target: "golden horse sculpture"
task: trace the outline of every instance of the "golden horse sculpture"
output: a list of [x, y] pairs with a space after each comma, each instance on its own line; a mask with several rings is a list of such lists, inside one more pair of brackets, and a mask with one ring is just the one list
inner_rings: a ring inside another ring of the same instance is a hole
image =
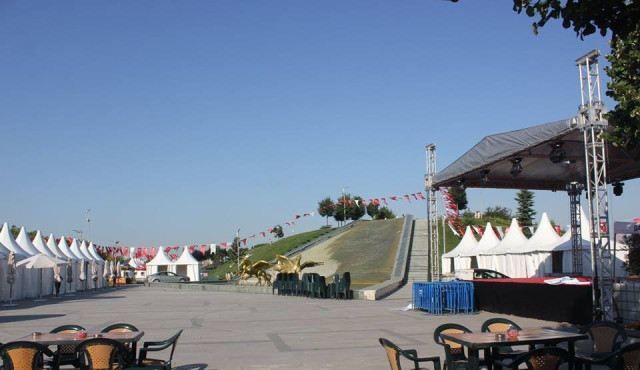
[[275, 255], [276, 263], [274, 267], [275, 270], [282, 273], [300, 273], [304, 269], [308, 267], [312, 267], [321, 265], [325, 264], [323, 262], [307, 261], [301, 264], [301, 254], [299, 254], [292, 259], [285, 256], [279, 255]]
[[250, 256], [244, 256], [240, 264], [239, 276], [241, 280], [246, 282], [249, 278], [254, 277], [258, 278], [257, 286], [260, 286], [264, 284], [268, 285], [272, 285], [271, 280], [271, 274], [265, 271], [273, 267], [269, 262], [262, 260], [253, 263], [247, 258]]

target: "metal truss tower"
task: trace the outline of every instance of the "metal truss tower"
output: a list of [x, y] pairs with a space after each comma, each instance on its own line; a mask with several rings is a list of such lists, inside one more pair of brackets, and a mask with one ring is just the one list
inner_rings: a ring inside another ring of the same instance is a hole
[[567, 192], [570, 198], [570, 212], [571, 230], [572, 252], [572, 258], [573, 274], [578, 275], [583, 275], [582, 256], [582, 246], [583, 248], [582, 239], [581, 227], [580, 206], [580, 197], [583, 187], [582, 185], [576, 182], [571, 182], [567, 187]]
[[598, 58], [600, 54], [600, 50], [593, 50], [575, 61], [580, 73], [581, 99], [577, 121], [584, 135], [587, 197], [589, 205], [589, 209], [591, 232], [591, 252], [594, 289], [593, 294], [595, 314], [596, 318], [609, 321], [613, 320], [613, 289], [612, 258], [609, 233], [608, 198], [607, 187], [607, 162], [605, 141], [600, 134], [606, 130], [608, 123], [603, 117], [605, 110], [601, 98]]
[[428, 231], [428, 281], [439, 281], [440, 277], [439, 260], [439, 246], [438, 223], [437, 200], [437, 191], [432, 186], [433, 182], [433, 178], [437, 171], [436, 166], [436, 148], [435, 144], [430, 144], [426, 146], [426, 163], [425, 190], [427, 194], [427, 209]]

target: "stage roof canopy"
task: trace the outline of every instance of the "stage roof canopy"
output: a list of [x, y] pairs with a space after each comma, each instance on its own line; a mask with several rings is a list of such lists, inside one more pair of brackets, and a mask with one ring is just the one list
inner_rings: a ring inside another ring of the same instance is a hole
[[[434, 176], [433, 187], [448, 187], [462, 184], [466, 187], [477, 188], [497, 188], [543, 190], [565, 190], [567, 184], [574, 182], [585, 184], [586, 180], [584, 139], [583, 132], [572, 123], [572, 118], [513, 131], [487, 136], [454, 162]], [[611, 183], [640, 177], [640, 161], [634, 160], [640, 152], [640, 148], [636, 148], [633, 152], [628, 152], [607, 143], [607, 182]], [[513, 162], [519, 162], [522, 171], [512, 171], [519, 166]], [[554, 147], [556, 156], [551, 160]]]

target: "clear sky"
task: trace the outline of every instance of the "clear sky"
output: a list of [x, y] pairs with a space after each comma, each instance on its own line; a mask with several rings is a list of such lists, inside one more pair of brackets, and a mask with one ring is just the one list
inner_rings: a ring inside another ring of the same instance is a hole
[[[556, 22], [533, 35], [530, 18], [512, 12], [510, 2], [463, 0], [456, 4], [438, 0], [214, 1], [29, 1], [5, 0], [0, 2], [0, 115], [2, 168], [0, 221], [65, 236], [76, 236], [75, 229], [102, 245], [163, 246], [230, 241], [240, 227], [243, 238], [294, 218], [295, 214], [316, 211], [318, 201], [327, 196], [337, 199], [343, 189], [367, 199], [424, 192], [425, 144], [436, 143], [439, 169], [445, 168], [484, 136], [576, 116], [580, 93], [576, 59], [596, 47], [607, 53], [607, 39], [594, 35], [582, 40]], [[545, 210], [555, 222], [566, 224], [569, 218], [567, 193], [536, 192], [535, 205], [539, 217]], [[474, 211], [498, 205], [516, 209], [513, 190], [469, 190], [469, 207]], [[638, 180], [627, 181], [623, 197], [610, 196], [612, 219], [637, 218]], [[393, 212], [426, 218], [426, 202], [393, 202]], [[285, 225], [285, 234], [318, 228], [325, 220], [317, 216], [300, 219], [293, 231]]]

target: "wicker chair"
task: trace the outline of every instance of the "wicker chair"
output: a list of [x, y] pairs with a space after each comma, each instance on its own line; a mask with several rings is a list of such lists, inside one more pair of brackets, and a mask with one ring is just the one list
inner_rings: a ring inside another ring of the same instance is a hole
[[[455, 370], [459, 368], [467, 368], [469, 364], [468, 356], [465, 353], [464, 348], [461, 344], [445, 340], [439, 336], [443, 333], [449, 334], [456, 333], [471, 333], [471, 330], [462, 325], [453, 323], [446, 323], [448, 324], [443, 324], [437, 327], [434, 332], [434, 341], [438, 344], [443, 346], [445, 351], [445, 362], [444, 367], [449, 370]], [[479, 362], [484, 364], [484, 361]]]
[[[76, 353], [76, 345], [73, 344], [69, 345], [58, 345], [56, 353], [57, 360], [59, 365], [71, 365], [77, 368], [80, 366], [80, 363]], [[57, 327], [50, 331], [50, 333], [77, 333], [86, 329], [81, 326], [73, 324], [69, 325], [65, 325]]]
[[58, 365], [55, 354], [47, 347], [38, 343], [26, 341], [19, 341], [15, 342], [10, 342], [5, 344], [0, 347], [0, 357], [3, 363], [2, 370], [27, 369], [43, 369], [43, 355], [51, 356], [54, 360], [51, 364], [51, 369], [57, 369]]
[[589, 367], [592, 365], [605, 365], [612, 369], [624, 369], [635, 370], [640, 369], [640, 342], [636, 342], [628, 345], [616, 351], [605, 357], [597, 359], [592, 358], [588, 359], [580, 357], [576, 357], [576, 368]]
[[401, 356], [413, 362], [413, 366], [414, 370], [419, 369], [425, 369], [418, 364], [421, 362], [433, 362], [433, 370], [441, 370], [440, 358], [438, 356], [418, 358], [417, 351], [413, 349], [402, 350], [390, 341], [384, 338], [379, 338], [380, 344], [384, 347], [390, 364], [391, 370], [401, 370]]
[[556, 347], [543, 347], [531, 351], [521, 355], [512, 360], [507, 359], [502, 362], [501, 366], [510, 369], [518, 369], [520, 365], [525, 364], [527, 369], [532, 370], [557, 370], [561, 365], [569, 360], [569, 352], [563, 349]]
[[[138, 360], [138, 366], [147, 367], [151, 367], [155, 369], [160, 369], [171, 370], [172, 366], [172, 359], [179, 337], [183, 330], [179, 330], [175, 335], [168, 339], [163, 341], [144, 342], [143, 348], [140, 348]], [[155, 351], [162, 351], [170, 347], [171, 347], [168, 360], [148, 358], [148, 352]]]
[[[481, 329], [482, 332], [505, 332], [511, 328], [518, 330], [522, 330], [520, 326], [511, 320], [504, 318], [492, 318], [487, 320], [482, 324]], [[496, 346], [491, 348], [491, 356], [493, 360], [501, 361], [508, 357], [513, 359], [528, 352], [525, 350], [515, 350], [510, 346]], [[530, 348], [532, 351], [534, 348]]]
[[112, 339], [106, 338], [93, 338], [81, 342], [76, 348], [76, 352], [80, 361], [79, 369], [83, 370], [105, 370], [122, 369], [128, 361], [128, 349], [121, 343]]
[[134, 326], [134, 325], [126, 323], [117, 323], [108, 326], [103, 329], [102, 329], [101, 333], [120, 332], [137, 332], [140, 330]]
[[627, 340], [627, 334], [625, 329], [621, 326], [615, 323], [606, 321], [596, 321], [582, 328], [579, 333], [587, 333], [592, 343], [590, 352], [576, 352], [576, 358], [580, 363], [589, 368], [591, 363], [596, 363], [601, 359], [606, 358], [621, 348], [621, 344]]

